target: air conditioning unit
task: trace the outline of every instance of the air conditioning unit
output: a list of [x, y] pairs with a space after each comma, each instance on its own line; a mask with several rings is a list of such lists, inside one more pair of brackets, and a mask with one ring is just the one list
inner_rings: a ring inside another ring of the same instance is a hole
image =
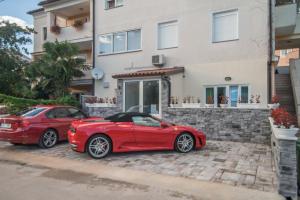
[[152, 64], [155, 66], [162, 67], [165, 63], [165, 56], [163, 55], [156, 55], [152, 56]]

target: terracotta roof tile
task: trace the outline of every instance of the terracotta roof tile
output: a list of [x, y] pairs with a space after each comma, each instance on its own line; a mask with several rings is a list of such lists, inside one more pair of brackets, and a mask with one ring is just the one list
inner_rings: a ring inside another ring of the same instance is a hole
[[35, 13], [44, 11], [44, 8], [37, 8], [39, 9], [35, 9], [27, 12], [27, 14], [29, 14], [30, 15]]
[[42, 6], [43, 5], [51, 3], [58, 1], [61, 1], [59, 0], [43, 0], [45, 1], [41, 1], [38, 5]]
[[155, 76], [170, 75], [174, 74], [183, 73], [184, 71], [184, 67], [173, 67], [171, 68], [163, 68], [159, 69], [143, 70], [138, 71], [134, 72], [118, 74], [114, 74], [112, 77], [116, 79], [124, 78], [137, 77], [144, 77]]

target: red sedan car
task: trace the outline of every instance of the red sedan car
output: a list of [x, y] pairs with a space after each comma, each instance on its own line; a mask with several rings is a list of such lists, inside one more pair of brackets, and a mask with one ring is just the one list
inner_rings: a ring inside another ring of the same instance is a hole
[[5, 141], [9, 142], [13, 144], [39, 144], [40, 147], [45, 148], [51, 148], [59, 141], [67, 140], [67, 133], [72, 121], [87, 118], [87, 115], [82, 112], [76, 108], [67, 106], [37, 106], [20, 113], [18, 116], [9, 116], [4, 118], [0, 118], [0, 141]]
[[166, 123], [148, 114], [138, 113], [120, 113], [101, 120], [81, 120], [73, 122], [68, 133], [69, 141], [73, 150], [79, 152], [87, 152], [92, 157], [98, 159], [105, 157], [111, 152], [125, 152], [134, 151], [157, 150], [176, 150], [183, 153], [187, 153], [194, 149], [199, 149], [206, 145], [206, 136], [202, 133], [191, 127], [173, 125], [175, 124]]

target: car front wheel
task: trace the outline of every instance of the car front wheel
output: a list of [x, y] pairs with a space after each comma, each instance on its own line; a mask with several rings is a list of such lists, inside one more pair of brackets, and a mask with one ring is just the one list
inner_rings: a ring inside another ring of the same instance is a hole
[[188, 133], [184, 133], [180, 135], [176, 138], [175, 144], [175, 148], [178, 152], [183, 153], [187, 153], [193, 150], [195, 142], [193, 136]]
[[96, 135], [92, 137], [91, 137], [88, 142], [87, 145], [87, 151], [88, 153], [92, 158], [99, 159], [106, 157], [111, 151], [112, 148], [111, 139], [104, 135]]

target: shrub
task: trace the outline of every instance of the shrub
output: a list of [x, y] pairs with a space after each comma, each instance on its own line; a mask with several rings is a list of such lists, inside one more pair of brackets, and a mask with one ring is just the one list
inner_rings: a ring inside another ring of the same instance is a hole
[[228, 104], [228, 99], [230, 99], [226, 96], [222, 96], [220, 97], [221, 99], [221, 104]]
[[279, 108], [272, 111], [272, 117], [274, 120], [274, 124], [280, 127], [284, 126], [283, 127], [288, 129], [295, 125], [296, 123], [296, 117], [292, 115], [284, 109], [280, 108]]
[[3, 115], [8, 113], [7, 108], [5, 107], [0, 107], [0, 115]]
[[33, 106], [40, 105], [68, 105], [77, 107], [80, 105], [78, 101], [73, 97], [71, 96], [67, 96], [59, 98], [55, 100], [49, 100], [37, 99], [39, 100], [30, 99], [18, 98], [1, 94], [0, 95], [0, 104], [2, 104], [6, 106], [9, 113], [11, 114], [15, 114], [23, 110]]

